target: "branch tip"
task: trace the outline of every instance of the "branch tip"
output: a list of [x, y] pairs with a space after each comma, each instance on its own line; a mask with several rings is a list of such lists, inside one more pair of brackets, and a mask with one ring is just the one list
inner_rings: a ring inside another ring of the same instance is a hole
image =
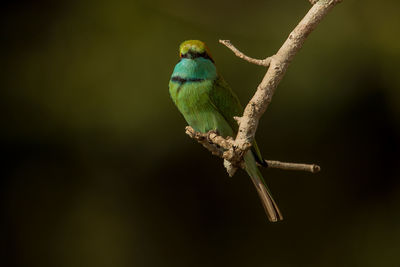
[[315, 164], [292, 163], [286, 162], [277, 161], [269, 160], [265, 160], [268, 166], [268, 168], [280, 169], [284, 170], [297, 171], [303, 171], [313, 173], [318, 173], [320, 170], [320, 166], [319, 166]]

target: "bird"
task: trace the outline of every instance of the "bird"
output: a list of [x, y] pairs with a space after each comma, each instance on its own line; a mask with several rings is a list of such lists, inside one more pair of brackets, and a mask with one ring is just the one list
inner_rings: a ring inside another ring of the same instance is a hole
[[[188, 40], [181, 43], [179, 47], [179, 61], [174, 68], [169, 83], [169, 89], [170, 97], [188, 124], [197, 132], [206, 133], [210, 131], [214, 131], [223, 137], [232, 137], [236, 136], [238, 129], [238, 125], [234, 117], [239, 116], [243, 113], [243, 109], [237, 96], [218, 71], [209, 49], [205, 43], [199, 40]], [[266, 166], [266, 162], [262, 157], [256, 142], [254, 140], [251, 150], [247, 151], [244, 157], [245, 170], [250, 177], [257, 191], [268, 218], [272, 222], [282, 221], [283, 217], [267, 186], [263, 177], [257, 165]]]

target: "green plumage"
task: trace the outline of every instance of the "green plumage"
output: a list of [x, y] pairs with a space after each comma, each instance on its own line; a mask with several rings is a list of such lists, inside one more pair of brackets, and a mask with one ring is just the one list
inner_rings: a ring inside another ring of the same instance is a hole
[[[218, 74], [207, 47], [201, 41], [191, 40], [181, 44], [180, 51], [181, 61], [176, 65], [169, 84], [169, 89], [171, 97], [189, 125], [197, 131], [204, 133], [214, 130], [224, 137], [230, 136], [235, 138], [238, 128], [237, 122], [234, 120], [234, 116], [239, 116], [243, 113], [243, 109], [237, 97], [222, 77]], [[260, 172], [257, 167], [256, 160], [262, 165], [264, 162], [255, 141], [252, 150], [247, 153], [244, 158], [246, 166], [246, 170], [251, 178], [259, 194], [270, 221], [277, 221], [282, 219], [280, 212], [269, 192], [267, 188]]]

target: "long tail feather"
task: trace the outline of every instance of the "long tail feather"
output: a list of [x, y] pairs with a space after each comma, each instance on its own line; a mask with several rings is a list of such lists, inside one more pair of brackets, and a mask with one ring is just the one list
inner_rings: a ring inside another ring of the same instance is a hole
[[250, 150], [244, 157], [245, 162], [246, 166], [246, 170], [252, 181], [255, 186], [267, 215], [269, 220], [272, 222], [276, 222], [284, 219], [276, 203], [272, 197], [270, 192], [265, 183], [261, 173], [258, 168], [254, 156]]

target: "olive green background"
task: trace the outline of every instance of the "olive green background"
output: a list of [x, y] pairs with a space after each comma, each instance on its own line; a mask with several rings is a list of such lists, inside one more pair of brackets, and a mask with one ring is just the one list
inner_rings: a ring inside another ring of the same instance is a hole
[[240, 60], [219, 43], [217, 39], [228, 39], [250, 56], [261, 58], [274, 54], [311, 5], [305, 0], [231, 1], [44, 1], [6, 1], [1, 12], [1, 76], [0, 101], [2, 162], [0, 191], [1, 225], [0, 232], [1, 266], [119, 267], [136, 266], [400, 266], [400, 145], [399, 2], [395, 0], [381, 2], [373, 0], [357, 1], [345, 0], [335, 8], [310, 36], [288, 70], [259, 126], [256, 140], [267, 159], [321, 164], [322, 172], [315, 174], [263, 169], [264, 175], [285, 217], [284, 222], [272, 224], [268, 222], [251, 182], [242, 171], [229, 179], [220, 161], [184, 134], [185, 122], [171, 101], [168, 92], [169, 77], [178, 59], [178, 44], [187, 39], [200, 39], [207, 43], [221, 73], [243, 102], [247, 103], [266, 70]]

